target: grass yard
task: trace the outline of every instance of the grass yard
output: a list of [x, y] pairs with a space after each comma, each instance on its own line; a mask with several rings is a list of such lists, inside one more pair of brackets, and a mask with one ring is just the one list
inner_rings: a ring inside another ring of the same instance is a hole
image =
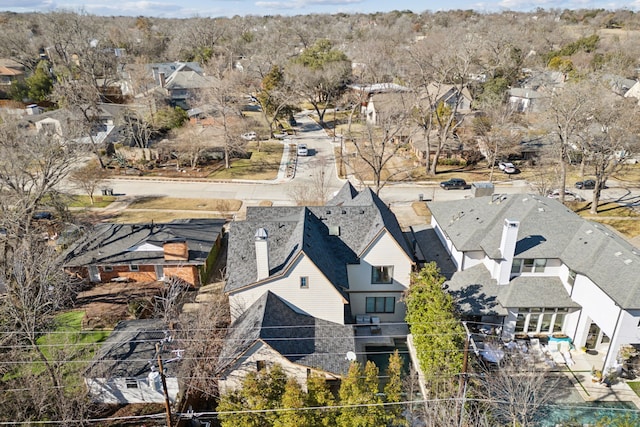
[[240, 210], [243, 201], [231, 199], [196, 199], [180, 198], [158, 197], [140, 197], [128, 206], [131, 209], [146, 209], [169, 210], [182, 210], [205, 211], [215, 211], [234, 212]]
[[265, 180], [272, 180], [276, 178], [278, 173], [283, 151], [283, 145], [278, 142], [251, 142], [247, 149], [250, 154], [248, 158], [234, 160], [229, 169], [220, 169], [210, 174], [208, 178], [217, 179], [242, 179]]
[[614, 202], [605, 203], [599, 204], [598, 215], [592, 215], [588, 212], [591, 206], [591, 202], [581, 202], [568, 205], [579, 215], [587, 219], [608, 225], [622, 234], [627, 237], [632, 238], [640, 235], [640, 214], [632, 209]]
[[640, 396], [640, 381], [630, 381], [626, 383], [636, 394], [636, 395]]
[[166, 223], [174, 220], [181, 219], [208, 218], [221, 218], [220, 214], [191, 211], [193, 212], [179, 212], [152, 210], [144, 211], [125, 210], [108, 219], [108, 222], [111, 222], [125, 224], [148, 223], [152, 221], [156, 223]]
[[90, 197], [85, 195], [75, 195], [71, 196], [71, 200], [68, 207], [77, 208], [102, 208], [106, 207], [116, 200], [116, 196], [98, 196], [94, 195], [94, 204], [92, 205], [90, 201]]
[[[86, 366], [93, 357], [100, 343], [104, 341], [109, 335], [111, 331], [82, 331], [82, 321], [85, 311], [68, 311], [55, 317], [52, 331], [38, 338], [37, 343], [43, 354], [50, 360], [64, 360], [69, 361], [62, 366], [65, 386], [73, 388], [83, 386], [82, 373]], [[35, 362], [26, 364], [6, 375], [2, 380], [18, 379], [25, 373], [22, 369], [29, 369], [30, 375], [39, 375], [45, 371], [45, 367], [34, 355], [29, 358]]]

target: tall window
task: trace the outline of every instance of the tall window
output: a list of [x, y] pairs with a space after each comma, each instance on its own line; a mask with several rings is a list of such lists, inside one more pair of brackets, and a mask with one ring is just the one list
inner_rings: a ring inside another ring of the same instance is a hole
[[562, 332], [562, 329], [566, 315], [570, 310], [566, 308], [549, 309], [537, 308], [520, 308], [516, 320], [515, 333], [538, 333], [549, 334], [558, 332]]
[[372, 266], [372, 273], [371, 282], [374, 284], [385, 284], [392, 283], [393, 279], [393, 266]]
[[366, 313], [394, 313], [395, 309], [395, 297], [366, 297]]
[[307, 289], [309, 286], [308, 277], [304, 276], [300, 277], [300, 288], [303, 289]]

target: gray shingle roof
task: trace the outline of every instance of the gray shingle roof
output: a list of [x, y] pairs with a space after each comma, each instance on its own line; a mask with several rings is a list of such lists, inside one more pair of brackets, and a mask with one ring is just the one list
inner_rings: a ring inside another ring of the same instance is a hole
[[[357, 263], [358, 258], [371, 242], [384, 228], [388, 231], [411, 258], [413, 256], [394, 215], [382, 201], [368, 189], [358, 193], [348, 182], [326, 206], [302, 207], [248, 207], [245, 221], [233, 222], [230, 228], [227, 266], [229, 273], [225, 287], [225, 292], [230, 292], [252, 284], [257, 280], [257, 273], [254, 237], [258, 228], [266, 228], [269, 238], [269, 260], [270, 276], [278, 275], [286, 269], [299, 253], [304, 252], [336, 288], [341, 292], [348, 287], [346, 265]], [[339, 235], [330, 235], [330, 229], [339, 229]]]
[[310, 316], [297, 311], [276, 295], [267, 291], [232, 324], [220, 357], [222, 367], [232, 363], [257, 341], [261, 340], [292, 362], [309, 367], [340, 375], [347, 373], [350, 364], [346, 357], [346, 352], [355, 350], [355, 338], [352, 326], [337, 324]]
[[480, 264], [465, 270], [454, 274], [452, 278], [445, 283], [446, 289], [453, 297], [460, 312], [465, 314], [476, 315], [507, 315], [507, 308], [554, 308], [558, 307], [569, 308], [579, 308], [579, 305], [572, 301], [558, 277], [545, 277], [523, 276], [515, 278], [507, 285], [498, 285], [496, 280], [492, 279], [489, 272], [484, 265]]
[[571, 269], [588, 277], [618, 304], [625, 309], [636, 309], [640, 307], [640, 251], [614, 232], [602, 225], [583, 219], [554, 199], [534, 195], [512, 194], [451, 201], [429, 203], [429, 208], [445, 233], [460, 251], [483, 251], [495, 259], [500, 258], [499, 247], [504, 219], [516, 220], [520, 222], [515, 258], [536, 258], [559, 259]]
[[[144, 319], [140, 320], [120, 321], [98, 351], [92, 363], [87, 369], [84, 376], [88, 378], [106, 378], [117, 377], [121, 378], [146, 377], [151, 372], [152, 366], [157, 367], [156, 343], [162, 343], [164, 339], [172, 336], [162, 320], [156, 319]], [[162, 345], [161, 354], [165, 376], [177, 376], [179, 362], [176, 357], [178, 353], [173, 351], [180, 349], [175, 342], [166, 342]]]
[[[168, 223], [128, 224], [102, 224], [97, 226], [92, 233], [77, 244], [71, 247], [65, 254], [65, 266], [70, 267], [86, 266], [90, 264], [107, 265], [138, 264], [168, 264], [175, 263], [197, 265], [203, 264], [216, 241], [225, 223], [223, 219], [189, 219], [187, 220], [178, 220]], [[165, 242], [180, 241], [186, 241], [189, 249], [189, 261], [165, 261], [162, 247]], [[149, 245], [150, 250], [136, 251], [131, 249], [144, 244]], [[154, 250], [154, 246], [159, 249]]]

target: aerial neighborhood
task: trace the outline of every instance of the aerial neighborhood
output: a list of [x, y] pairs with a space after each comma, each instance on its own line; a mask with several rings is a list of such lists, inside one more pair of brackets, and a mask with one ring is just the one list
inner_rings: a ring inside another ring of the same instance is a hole
[[630, 9], [544, 9], [479, 13], [472, 10], [351, 13], [215, 17], [104, 16], [63, 10], [29, 11], [0, 12], [0, 408], [0, 424], [223, 426], [639, 426], [640, 420], [640, 15]]

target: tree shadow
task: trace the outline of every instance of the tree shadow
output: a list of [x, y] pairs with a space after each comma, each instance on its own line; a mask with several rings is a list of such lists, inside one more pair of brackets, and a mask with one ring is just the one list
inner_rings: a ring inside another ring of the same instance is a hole
[[459, 307], [463, 308], [465, 312], [476, 314], [491, 315], [498, 315], [499, 313], [496, 309], [499, 305], [496, 295], [489, 295], [483, 290], [483, 286], [479, 284], [471, 284], [456, 290], [449, 291]]

